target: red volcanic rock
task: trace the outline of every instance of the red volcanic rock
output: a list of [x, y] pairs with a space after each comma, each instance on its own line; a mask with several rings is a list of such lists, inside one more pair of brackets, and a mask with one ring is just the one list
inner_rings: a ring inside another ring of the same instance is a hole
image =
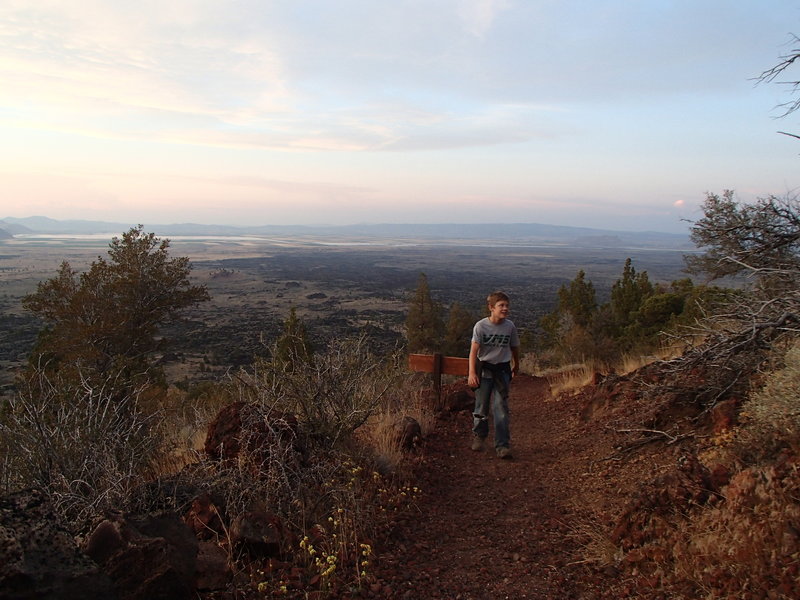
[[0, 498], [0, 598], [14, 600], [42, 599], [47, 600], [103, 600], [117, 598], [111, 581], [88, 556], [81, 552], [71, 535], [59, 523], [54, 511], [43, 493], [38, 490], [24, 490]]
[[204, 448], [207, 455], [214, 460], [227, 460], [236, 458], [244, 445], [248, 452], [255, 455], [262, 454], [263, 459], [267, 459], [271, 448], [277, 444], [294, 447], [298, 452], [302, 453], [297, 435], [299, 424], [294, 415], [264, 411], [255, 405], [238, 402], [223, 407], [208, 427]]
[[280, 519], [272, 513], [262, 510], [251, 510], [243, 513], [236, 517], [230, 527], [230, 537], [232, 545], [246, 551], [252, 555], [278, 557], [284, 553], [288, 540], [288, 535]]
[[199, 539], [212, 539], [224, 535], [224, 526], [217, 505], [213, 502], [208, 494], [202, 494], [193, 500], [191, 507], [184, 517], [184, 520]]
[[715, 404], [711, 411], [712, 430], [715, 435], [731, 430], [736, 423], [737, 407], [738, 404], [736, 399], [729, 399]]
[[422, 434], [421, 427], [418, 421], [410, 416], [406, 416], [397, 422], [394, 426], [396, 440], [399, 447], [404, 450], [408, 451], [416, 448], [422, 438]]
[[474, 392], [463, 382], [444, 387], [442, 388], [442, 410], [449, 412], [456, 412], [467, 411], [471, 412], [474, 408], [475, 399]]
[[132, 600], [159, 598], [188, 599], [195, 597], [195, 571], [198, 548], [197, 541], [191, 531], [178, 516], [168, 512], [147, 515], [110, 518], [100, 523], [88, 538], [85, 552], [94, 559], [113, 582], [121, 598]]
[[228, 560], [228, 556], [227, 552], [214, 542], [208, 541], [200, 541], [198, 550], [196, 574], [196, 586], [198, 590], [219, 590], [225, 588], [231, 577], [231, 570]]
[[675, 470], [644, 484], [628, 504], [618, 519], [612, 533], [611, 540], [626, 550], [643, 545], [650, 539], [665, 534], [663, 527], [669, 515], [685, 512], [692, 506], [704, 504], [712, 494], [711, 474], [695, 455], [681, 456]]

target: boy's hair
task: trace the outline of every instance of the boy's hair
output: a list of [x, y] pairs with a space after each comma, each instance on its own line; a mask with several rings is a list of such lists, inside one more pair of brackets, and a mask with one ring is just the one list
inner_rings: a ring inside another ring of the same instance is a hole
[[501, 301], [510, 302], [509, 296], [505, 293], [501, 291], [495, 291], [490, 294], [487, 298], [487, 304], [492, 308], [497, 302]]

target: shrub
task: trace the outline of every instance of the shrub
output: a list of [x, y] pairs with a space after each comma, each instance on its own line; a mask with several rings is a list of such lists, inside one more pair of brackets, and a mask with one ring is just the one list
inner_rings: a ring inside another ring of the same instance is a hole
[[725, 490], [726, 502], [705, 510], [677, 528], [675, 541], [671, 545], [674, 563], [670, 579], [690, 582], [708, 599], [733, 597], [747, 599], [773, 598], [783, 600], [797, 598], [799, 593], [797, 556], [800, 551], [800, 542], [796, 533], [796, 525], [800, 517], [800, 505], [797, 498], [800, 493], [800, 478], [796, 465], [788, 470], [774, 467], [746, 469], [735, 476]]
[[28, 487], [38, 487], [48, 495], [57, 513], [77, 531], [81, 531], [94, 516], [106, 509], [123, 505], [131, 488], [142, 481], [161, 446], [158, 435], [159, 414], [145, 416], [139, 409], [140, 398], [146, 389], [140, 387], [122, 398], [115, 393], [115, 382], [109, 381], [102, 385], [74, 385], [61, 379], [59, 375], [48, 376], [38, 369], [26, 379], [17, 394], [11, 398], [0, 423], [0, 482], [4, 493]]
[[365, 334], [353, 338], [332, 340], [324, 351], [314, 355], [313, 361], [306, 361], [301, 357], [290, 354], [289, 359], [257, 360], [252, 371], [241, 371], [234, 380], [239, 397], [244, 401], [266, 407], [270, 411], [297, 415], [309, 437], [329, 450], [348, 442], [355, 431], [363, 425], [388, 398], [401, 379], [400, 354], [396, 353], [385, 359], [373, 353]]
[[225, 510], [230, 518], [259, 507], [277, 515], [291, 533], [291, 568], [251, 571], [251, 583], [266, 597], [284, 595], [286, 588], [316, 589], [335, 597], [341, 586], [362, 586], [370, 577], [373, 547], [391, 528], [391, 521], [414, 501], [415, 491], [400, 481], [397, 469], [384, 469], [384, 449], [371, 446], [383, 414], [399, 414], [404, 400], [415, 397], [404, 385], [399, 353], [384, 358], [371, 351], [366, 335], [353, 338], [333, 341], [310, 357], [294, 351], [295, 344], [284, 345], [281, 352], [272, 351], [272, 359], [258, 359], [251, 368], [239, 372], [231, 379], [230, 395], [242, 402], [241, 432], [238, 439], [240, 450], [234, 460], [221, 460], [205, 475], [224, 498]]
[[663, 575], [663, 584], [674, 591], [681, 590], [706, 598], [769, 598], [782, 599], [797, 598], [800, 591], [797, 576], [800, 539], [797, 534], [797, 524], [800, 518], [800, 472], [797, 461], [800, 439], [800, 344], [796, 343], [786, 354], [782, 366], [766, 376], [763, 385], [752, 393], [740, 413], [741, 424], [717, 439], [718, 446], [706, 453], [708, 461], [745, 465], [709, 504], [692, 510], [677, 521], [674, 532], [646, 552], [664, 557], [658, 569]]
[[744, 421], [737, 434], [737, 443], [735, 449], [740, 456], [756, 460], [766, 457], [773, 457], [780, 451], [786, 448], [790, 449], [796, 454], [800, 454], [800, 342], [793, 345], [785, 355], [783, 367], [770, 374], [763, 386], [753, 394], [743, 407], [740, 417]]

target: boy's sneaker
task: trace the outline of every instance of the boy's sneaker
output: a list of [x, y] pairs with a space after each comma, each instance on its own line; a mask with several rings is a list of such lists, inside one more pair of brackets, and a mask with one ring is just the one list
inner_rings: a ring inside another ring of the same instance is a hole
[[476, 451], [480, 451], [484, 450], [485, 444], [485, 438], [482, 438], [477, 435], [473, 437], [471, 445], [471, 450]]
[[512, 459], [512, 454], [510, 448], [501, 446], [496, 449], [496, 453], [498, 458], [503, 459]]

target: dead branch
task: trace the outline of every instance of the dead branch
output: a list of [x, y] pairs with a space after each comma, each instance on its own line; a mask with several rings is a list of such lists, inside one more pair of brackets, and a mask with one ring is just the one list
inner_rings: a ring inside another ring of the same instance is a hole
[[[681, 436], [674, 436], [664, 431], [644, 428], [631, 428], [627, 429], [616, 429], [616, 433], [646, 433], [664, 437], [667, 441], [667, 444], [670, 445], [688, 436], [685, 435]], [[643, 438], [648, 442], [657, 440], [659, 438]]]

